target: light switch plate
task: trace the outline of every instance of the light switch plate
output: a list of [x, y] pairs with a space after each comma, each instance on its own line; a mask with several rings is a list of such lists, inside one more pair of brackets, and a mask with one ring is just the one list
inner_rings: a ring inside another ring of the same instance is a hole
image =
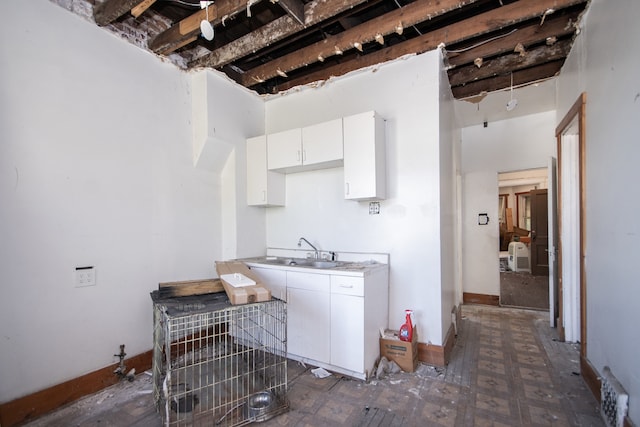
[[75, 287], [79, 287], [96, 286], [96, 272], [94, 266], [86, 266], [82, 267], [75, 267]]

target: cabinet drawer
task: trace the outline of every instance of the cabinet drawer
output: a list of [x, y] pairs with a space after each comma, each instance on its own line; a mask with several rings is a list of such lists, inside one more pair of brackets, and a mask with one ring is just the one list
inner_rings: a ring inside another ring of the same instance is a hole
[[323, 274], [301, 273], [297, 272], [287, 271], [287, 287], [292, 288], [309, 290], [313, 291], [329, 293], [331, 285], [330, 276]]
[[331, 293], [338, 294], [350, 295], [359, 296], [364, 296], [364, 280], [363, 278], [348, 276], [339, 276], [331, 275]]

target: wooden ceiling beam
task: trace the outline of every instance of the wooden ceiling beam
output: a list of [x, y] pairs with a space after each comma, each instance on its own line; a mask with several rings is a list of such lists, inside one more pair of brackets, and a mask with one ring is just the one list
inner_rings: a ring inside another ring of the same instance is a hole
[[300, 24], [304, 26], [304, 20], [305, 16], [304, 9], [304, 4], [299, 0], [277, 0], [278, 4], [293, 18]]
[[543, 42], [549, 37], [560, 37], [567, 36], [574, 33], [575, 29], [574, 25], [577, 21], [580, 12], [576, 12], [569, 14], [549, 17], [545, 20], [544, 25], [540, 26], [538, 22], [534, 22], [529, 25], [520, 28], [516, 31], [510, 34], [496, 40], [490, 41], [474, 48], [460, 52], [447, 51], [447, 61], [449, 66], [455, 67], [473, 63], [476, 58], [487, 58], [505, 53], [513, 50], [513, 48], [517, 43], [521, 43], [526, 47], [532, 44]]
[[100, 26], [106, 26], [128, 12], [139, 4], [145, 2], [142, 0], [104, 0], [102, 3], [95, 5], [93, 12], [95, 22]]
[[[418, 0], [401, 8], [380, 16], [348, 30], [302, 49], [259, 66], [242, 75], [243, 86], [251, 86], [270, 79], [278, 75], [282, 76], [289, 72], [345, 50], [353, 48], [355, 42], [365, 43], [375, 38], [377, 34], [385, 35], [393, 32], [393, 27], [401, 22], [405, 25], [413, 25], [431, 18], [434, 14], [445, 13], [456, 4], [461, 7], [470, 2], [445, 0], [434, 2], [427, 0]], [[542, 15], [549, 9], [557, 9], [584, 2], [584, 0], [521, 0], [478, 15], [399, 44], [414, 43], [405, 46], [416, 46], [416, 50], [398, 49], [406, 53], [421, 53], [435, 48], [440, 43], [452, 43], [462, 41], [476, 35], [498, 30]]]
[[455, 86], [464, 85], [476, 81], [505, 74], [505, 70], [509, 70], [513, 72], [545, 63], [566, 58], [571, 47], [571, 40], [563, 40], [550, 46], [542, 45], [526, 51], [523, 56], [513, 52], [485, 62], [479, 68], [473, 64], [449, 70], [448, 75], [451, 86]]
[[[158, 35], [149, 42], [149, 49], [157, 53], [164, 54], [168, 54], [185, 45], [186, 41], [198, 36], [200, 32], [200, 22], [207, 19], [207, 12], [205, 8], [201, 10], [185, 18]], [[248, 0], [216, 0], [216, 2], [208, 7], [208, 17], [210, 22], [215, 26], [220, 24], [223, 19], [228, 19], [245, 10], [247, 6]]]
[[[487, 79], [476, 81], [463, 86], [459, 86], [452, 88], [453, 95], [457, 99], [462, 99], [478, 95], [484, 92], [491, 92], [511, 87], [511, 74], [506, 74]], [[555, 61], [549, 62], [538, 66], [518, 71], [513, 73], [513, 86], [517, 86], [554, 77], [559, 73], [565, 59]]]
[[304, 25], [300, 24], [288, 15], [286, 15], [271, 22], [246, 35], [235, 40], [189, 63], [189, 67], [204, 67], [219, 68], [247, 55], [258, 51], [270, 45], [293, 35], [307, 27], [318, 24], [338, 14], [364, 3], [367, 0], [313, 0], [305, 5], [305, 12]]
[[366, 55], [357, 56], [355, 59], [327, 67], [324, 69], [278, 85], [278, 89], [282, 90], [320, 80], [326, 80], [331, 77], [343, 75], [351, 71], [385, 62], [412, 53], [419, 54], [436, 48], [441, 43], [453, 44], [461, 42], [479, 34], [483, 34], [498, 31], [508, 26], [540, 16], [549, 8], [557, 10], [579, 4], [585, 3], [585, 0], [521, 0], [462, 21], [452, 24], [447, 27], [432, 31], [411, 39]]
[[131, 13], [135, 19], [136, 18], [137, 18], [143, 13], [152, 5], [154, 4], [156, 0], [143, 0], [136, 6], [131, 9]]
[[467, 6], [477, 0], [416, 0], [416, 1], [393, 11], [382, 15], [335, 35], [329, 36], [323, 40], [259, 66], [243, 74], [242, 81], [244, 86], [251, 86], [258, 82], [262, 82], [274, 77], [297, 69], [335, 55], [341, 55], [345, 51], [358, 48], [362, 50], [362, 45], [366, 43], [379, 40], [383, 42], [383, 37], [397, 31], [402, 33], [404, 26], [411, 26], [444, 14], [450, 11]]

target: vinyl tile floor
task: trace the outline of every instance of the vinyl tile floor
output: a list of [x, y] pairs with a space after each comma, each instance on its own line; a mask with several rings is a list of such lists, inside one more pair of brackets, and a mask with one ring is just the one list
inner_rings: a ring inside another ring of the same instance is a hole
[[[311, 374], [311, 368], [290, 360], [288, 368], [290, 411], [259, 424], [263, 426], [513, 426], [604, 426], [595, 399], [588, 390], [579, 372], [579, 345], [557, 341], [556, 330], [549, 327], [548, 312], [465, 304], [462, 308], [462, 320], [449, 365], [445, 368], [435, 368], [421, 363], [415, 373], [399, 373], [365, 382], [334, 375], [320, 380]], [[162, 426], [162, 421], [153, 404], [152, 383], [149, 373], [142, 373], [132, 382], [122, 382], [31, 422], [28, 426]]]

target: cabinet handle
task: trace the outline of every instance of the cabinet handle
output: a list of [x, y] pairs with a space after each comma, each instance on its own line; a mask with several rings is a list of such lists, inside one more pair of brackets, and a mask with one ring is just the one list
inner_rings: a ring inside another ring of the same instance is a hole
[[345, 189], [346, 193], [344, 194], [349, 195], [350, 187], [349, 188], [349, 183], [345, 183]]
[[301, 151], [299, 150], [297, 150], [297, 161], [300, 162], [301, 160]]
[[344, 288], [349, 288], [347, 289], [353, 288], [353, 285], [345, 285], [341, 284], [340, 286], [339, 284], [339, 287]]
[[266, 190], [263, 190], [262, 193], [262, 201], [266, 201]]
[[303, 150], [302, 153], [302, 158], [303, 162], [306, 161], [306, 150]]

